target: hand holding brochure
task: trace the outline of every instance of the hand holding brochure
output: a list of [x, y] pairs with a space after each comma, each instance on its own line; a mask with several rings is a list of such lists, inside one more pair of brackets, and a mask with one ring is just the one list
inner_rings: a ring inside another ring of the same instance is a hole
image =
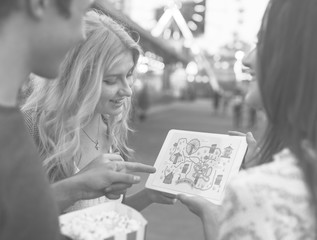
[[228, 182], [234, 175], [238, 173], [247, 149], [246, 137], [188, 131], [176, 130], [170, 130], [165, 140], [154, 166], [157, 170], [155, 174], [150, 175], [146, 183], [146, 188], [168, 193], [175, 195], [179, 194], [198, 195], [203, 197], [216, 204], [221, 204], [224, 194], [225, 188]]

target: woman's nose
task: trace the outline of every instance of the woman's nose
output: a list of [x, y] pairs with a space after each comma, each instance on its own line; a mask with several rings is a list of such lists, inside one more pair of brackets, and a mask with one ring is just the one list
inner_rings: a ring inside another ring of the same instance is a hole
[[132, 96], [132, 89], [127, 79], [126, 78], [122, 85], [120, 91], [120, 92], [123, 96], [130, 97]]
[[253, 68], [252, 67], [254, 64], [255, 59], [256, 55], [255, 57], [256, 52], [256, 48], [253, 49], [245, 55], [243, 59], [242, 60], [242, 64], [247, 67], [249, 68]]
[[243, 57], [242, 62], [242, 64], [246, 67], [250, 67], [250, 53], [248, 53]]

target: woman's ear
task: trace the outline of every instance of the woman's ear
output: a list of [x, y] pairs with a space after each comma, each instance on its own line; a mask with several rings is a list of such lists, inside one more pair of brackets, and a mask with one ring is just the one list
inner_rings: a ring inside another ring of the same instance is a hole
[[26, 0], [27, 7], [30, 15], [35, 18], [38, 19], [40, 19], [44, 17], [45, 11], [48, 7], [51, 3], [51, 5], [54, 4], [53, 1], [47, 0], [28, 0], [27, 2]]

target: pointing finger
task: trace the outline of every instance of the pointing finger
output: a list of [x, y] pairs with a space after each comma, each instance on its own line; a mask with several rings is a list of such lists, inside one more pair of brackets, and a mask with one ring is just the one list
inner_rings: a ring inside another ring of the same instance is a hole
[[117, 171], [120, 171], [125, 170], [127, 172], [137, 172], [150, 173], [154, 173], [156, 170], [153, 166], [147, 165], [141, 163], [129, 162], [117, 162]]

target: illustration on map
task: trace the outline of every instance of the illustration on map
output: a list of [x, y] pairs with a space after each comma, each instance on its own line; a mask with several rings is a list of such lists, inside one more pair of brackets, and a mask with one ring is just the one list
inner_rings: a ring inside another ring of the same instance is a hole
[[240, 166], [246, 149], [246, 144], [245, 139], [233, 137], [226, 135], [216, 134], [200, 133], [178, 130], [172, 130], [169, 134], [164, 143], [160, 153], [156, 161], [155, 166], [157, 170], [156, 173], [150, 176], [147, 183], [147, 187], [161, 191], [173, 193], [185, 193], [203, 196], [209, 198], [214, 198], [219, 200], [222, 194], [226, 184], [230, 176], [238, 172]]
[[174, 143], [169, 152], [169, 159], [163, 163], [164, 167], [161, 172], [160, 178], [164, 184], [171, 184], [175, 185], [182, 184], [188, 184], [191, 188], [195, 188], [203, 191], [206, 190], [211, 189], [215, 191], [219, 191], [225, 173], [227, 168], [230, 168], [230, 164], [232, 160], [231, 156], [234, 149], [230, 146], [223, 148], [215, 143], [208, 146], [202, 145], [199, 139], [193, 139], [181, 138]]

